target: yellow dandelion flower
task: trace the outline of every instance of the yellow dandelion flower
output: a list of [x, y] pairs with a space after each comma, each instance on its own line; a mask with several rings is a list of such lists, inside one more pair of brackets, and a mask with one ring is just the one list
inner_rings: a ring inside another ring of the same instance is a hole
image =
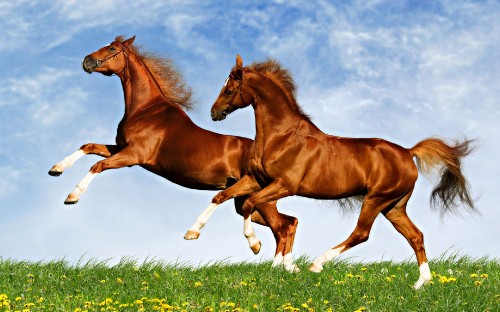
[[308, 308], [310, 306], [306, 303], [303, 303], [301, 306], [304, 308]]
[[143, 305], [143, 301], [139, 299], [140, 300], [136, 300], [133, 302], [137, 305]]
[[239, 284], [241, 285], [239, 286], [247, 286], [248, 285], [247, 282], [243, 281], [242, 280]]
[[363, 306], [354, 311], [355, 312], [361, 312], [366, 310], [366, 307]]
[[348, 278], [352, 278], [355, 276], [353, 274], [349, 273], [346, 275]]
[[480, 275], [481, 278], [488, 278], [488, 274], [483, 273], [483, 274]]
[[474, 285], [479, 286], [483, 283], [480, 281], [476, 281], [475, 280]]
[[369, 268], [363, 267], [362, 266], [361, 271], [367, 271], [368, 269]]
[[106, 280], [101, 280], [100, 283], [103, 284], [107, 282]]
[[42, 303], [44, 300], [44, 298], [43, 297], [39, 297], [37, 301], [38, 303]]
[[[15, 298], [15, 301], [21, 301], [22, 299], [23, 298], [19, 296]], [[0, 295], [0, 300], [2, 300], [1, 296]]]
[[474, 273], [469, 275], [471, 276], [469, 277], [473, 278], [477, 278], [478, 276], [478, 274]]
[[254, 308], [252, 309], [258, 309], [258, 305], [256, 304], [255, 303], [252, 307]]
[[117, 277], [116, 282], [122, 284], [123, 282], [124, 281], [120, 278], [118, 278]]

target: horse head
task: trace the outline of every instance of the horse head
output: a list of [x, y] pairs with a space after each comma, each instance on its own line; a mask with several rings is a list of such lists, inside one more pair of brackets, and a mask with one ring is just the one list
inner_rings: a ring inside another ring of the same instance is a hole
[[244, 82], [244, 75], [243, 62], [241, 56], [237, 54], [236, 61], [236, 65], [232, 70], [225, 82], [218, 97], [212, 107], [211, 112], [211, 116], [214, 121], [219, 121], [225, 119], [227, 115], [238, 109], [243, 108], [249, 105], [253, 102], [253, 94], [251, 90]]
[[108, 76], [114, 74], [122, 73], [127, 65], [127, 55], [129, 47], [133, 42], [135, 38], [135, 36], [123, 41], [118, 37], [110, 44], [86, 56], [82, 63], [83, 70], [88, 73], [98, 72]]

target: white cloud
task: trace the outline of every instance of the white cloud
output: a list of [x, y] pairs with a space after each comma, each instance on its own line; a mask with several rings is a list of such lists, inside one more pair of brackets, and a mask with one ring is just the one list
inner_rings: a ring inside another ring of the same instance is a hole
[[[499, 22], [497, 4], [457, 1], [441, 2], [442, 10], [406, 10], [391, 12], [384, 11], [388, 2], [374, 1], [335, 6], [326, 1], [284, 3], [264, 8], [236, 3], [225, 9], [209, 5], [196, 8], [196, 2], [118, 4], [114, 1], [59, 1], [49, 5], [36, 16], [19, 14], [11, 21], [6, 21], [0, 10], [0, 24], [11, 28], [20, 21], [22, 30], [8, 29], [0, 42], [13, 41], [11, 49], [28, 49], [37, 63], [58, 55], [73, 55], [76, 34], [103, 36], [109, 33], [128, 31], [147, 34], [140, 41], [144, 48], [169, 42], [164, 51], [180, 49], [175, 63], [188, 64], [185, 70], [191, 73], [188, 83], [206, 99], [196, 113], [202, 114], [207, 128], [226, 133], [253, 136], [252, 109], [232, 114], [227, 121], [215, 124], [209, 121], [208, 108], [234, 61], [233, 49], [247, 56], [245, 64], [271, 55], [292, 71], [299, 85], [298, 100], [325, 132], [349, 136], [382, 136], [409, 147], [425, 136], [437, 134], [453, 137], [459, 130], [472, 137], [480, 136], [481, 149], [464, 162], [476, 194], [484, 193], [480, 202], [484, 219], [448, 220], [443, 226], [427, 207], [431, 185], [420, 179], [409, 211], [425, 234], [429, 255], [434, 258], [455, 243], [475, 257], [483, 253], [499, 256], [489, 245], [497, 242], [494, 222], [499, 216], [495, 209], [498, 166], [494, 157], [500, 150], [498, 139], [499, 57]], [[10, 242], [3, 240], [0, 244], [5, 256], [15, 254], [32, 259], [62, 257], [67, 253], [77, 260], [85, 251], [100, 258], [123, 255], [144, 256], [159, 255], [164, 259], [219, 259], [226, 257], [255, 259], [248, 250], [241, 232], [241, 219], [229, 204], [217, 212], [205, 229], [200, 242], [184, 242], [181, 237], [213, 194], [180, 188], [143, 170], [125, 169], [100, 175], [76, 207], [61, 208], [65, 196], [96, 159], [87, 157], [57, 180], [45, 174], [53, 163], [86, 142], [111, 143], [121, 113], [108, 103], [123, 105], [122, 94], [115, 77], [86, 78], [93, 87], [86, 89], [71, 71], [35, 66], [31, 75], [13, 69], [0, 87], [0, 108], [16, 112], [16, 121], [23, 119], [21, 134], [2, 133], [2, 148], [22, 145], [22, 153], [1, 166], [0, 190], [8, 189], [8, 195], [19, 194], [19, 202], [2, 202], [1, 208], [14, 207], [20, 218], [3, 218], [0, 234], [23, 225], [27, 233]], [[344, 239], [354, 227], [356, 217], [340, 220], [337, 211], [320, 208], [318, 202], [295, 197], [280, 201], [280, 209], [300, 218], [295, 252], [315, 256]], [[371, 241], [346, 254], [376, 261], [383, 254], [405, 260], [413, 252], [386, 221], [377, 221]], [[274, 244], [272, 237], [264, 245], [264, 257], [271, 258]], [[10, 170], [21, 162], [30, 175]], [[0, 3], [12, 15], [20, 6]], [[87, 98], [85, 120], [76, 118]], [[325, 228], [325, 239], [316, 240], [318, 228]], [[26, 186], [34, 192], [28, 197], [18, 190]], [[481, 243], [480, 236], [493, 237], [494, 241]], [[12, 123], [10, 129], [18, 133], [20, 123]], [[61, 140], [47, 142], [57, 132]], [[67, 128], [68, 121], [75, 121], [70, 133]], [[114, 79], [112, 85], [98, 79]], [[33, 145], [23, 142], [30, 137]], [[93, 36], [87, 43], [97, 41]]]
[[60, 70], [53, 68], [45, 68], [43, 71], [33, 76], [25, 76], [17, 78], [11, 78], [0, 88], [0, 92], [4, 95], [0, 100], [0, 106], [14, 105], [19, 107], [19, 111], [24, 111], [26, 104], [32, 122], [45, 126], [53, 125], [57, 121], [61, 119], [71, 119], [80, 112], [80, 105], [86, 98], [86, 93], [79, 87], [68, 83], [69, 79], [74, 76], [74, 72], [66, 70]]

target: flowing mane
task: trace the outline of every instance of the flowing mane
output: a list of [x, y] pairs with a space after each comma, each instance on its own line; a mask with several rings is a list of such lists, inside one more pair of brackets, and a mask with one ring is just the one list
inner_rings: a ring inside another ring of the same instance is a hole
[[[147, 66], [159, 85], [165, 97], [171, 102], [181, 107], [185, 110], [190, 110], [193, 106], [193, 102], [191, 97], [192, 93], [190, 88], [185, 83], [180, 73], [175, 68], [171, 59], [165, 58], [148, 51], [144, 51], [139, 47], [132, 45], [130, 47], [133, 51], [145, 64]], [[122, 42], [124, 38], [120, 36], [114, 40]]]
[[289, 70], [283, 68], [276, 60], [268, 58], [268, 59], [262, 62], [255, 62], [251, 64], [246, 68], [263, 74], [270, 78], [278, 84], [283, 90], [300, 115], [310, 121], [310, 116], [303, 111], [301, 106], [298, 103], [296, 99], [296, 90], [297, 88], [292, 75]]

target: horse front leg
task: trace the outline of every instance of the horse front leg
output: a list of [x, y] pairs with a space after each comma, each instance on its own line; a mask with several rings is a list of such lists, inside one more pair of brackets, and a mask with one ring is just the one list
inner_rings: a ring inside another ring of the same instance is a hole
[[196, 221], [189, 229], [185, 235], [183, 239], [189, 240], [193, 240], [198, 238], [200, 234], [200, 231], [203, 227], [208, 221], [210, 217], [215, 211], [218, 206], [229, 199], [241, 196], [247, 195], [255, 191], [260, 189], [260, 185], [257, 182], [253, 176], [245, 175], [238, 181], [230, 187], [218, 193], [212, 200], [212, 201], [204, 211], [198, 216]]
[[111, 169], [115, 169], [141, 164], [141, 159], [143, 159], [138, 151], [130, 147], [126, 147], [126, 148], [117, 153], [110, 156], [106, 159], [100, 161], [94, 164], [91, 168], [89, 172], [76, 186], [66, 199], [64, 203], [67, 204], [76, 204], [79, 200], [81, 196], [87, 189], [92, 180], [100, 173], [106, 170]]
[[[285, 181], [277, 179], [260, 191], [252, 193], [243, 205], [242, 209], [244, 220], [244, 234], [252, 250], [256, 249], [260, 249], [261, 245], [255, 234], [251, 221], [251, 215], [255, 208], [268, 223], [273, 230], [275, 236], [280, 234], [278, 229], [285, 229], [289, 230], [289, 220], [280, 216], [277, 210], [272, 210], [276, 208], [265, 203], [274, 202], [284, 197], [293, 195], [294, 191], [289, 187]], [[291, 250], [293, 245], [293, 240], [297, 223], [295, 217], [292, 226], [293, 235], [285, 234], [286, 236], [290, 236], [291, 242], [282, 247], [277, 246], [275, 258], [273, 262], [273, 266], [283, 265], [288, 271], [297, 272], [299, 268], [293, 262], [291, 254]]]
[[75, 162], [83, 156], [88, 154], [92, 154], [101, 156], [107, 158], [117, 153], [121, 149], [116, 145], [108, 145], [91, 143], [81, 146], [79, 150], [68, 156], [53, 166], [49, 171], [49, 175], [54, 176], [59, 176], [63, 173], [65, 169], [69, 168], [74, 165]]

